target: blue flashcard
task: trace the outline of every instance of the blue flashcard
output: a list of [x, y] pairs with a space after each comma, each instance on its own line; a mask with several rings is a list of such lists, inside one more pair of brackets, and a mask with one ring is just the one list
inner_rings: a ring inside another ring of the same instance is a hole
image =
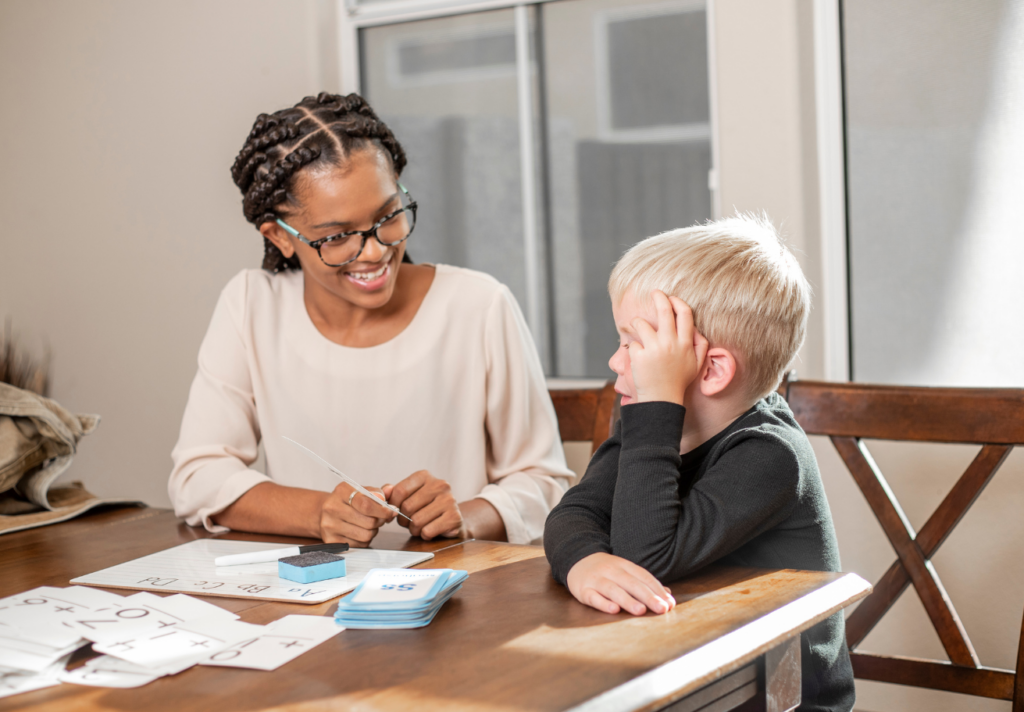
[[462, 585], [468, 577], [468, 572], [445, 569], [375, 569], [370, 572], [353, 594], [339, 603], [335, 616], [336, 622], [349, 628], [368, 629], [400, 629], [421, 627], [429, 624], [443, 605]]
[[339, 607], [359, 607], [368, 606], [384, 608], [398, 607], [405, 608], [414, 607], [418, 604], [429, 604], [444, 586], [453, 570], [447, 569], [372, 569], [351, 595], [339, 603]]

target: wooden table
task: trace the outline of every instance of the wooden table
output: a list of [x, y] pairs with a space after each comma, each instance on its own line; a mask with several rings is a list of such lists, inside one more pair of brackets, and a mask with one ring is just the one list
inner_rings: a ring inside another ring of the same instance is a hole
[[[671, 587], [680, 605], [664, 616], [606, 615], [579, 604], [552, 579], [542, 548], [485, 542], [427, 542], [382, 533], [375, 547], [438, 551], [434, 559], [423, 566], [465, 569], [472, 575], [426, 629], [390, 631], [347, 631], [273, 672], [199, 666], [135, 689], [92, 688], [66, 684], [0, 700], [0, 709], [248, 712], [268, 709], [313, 710], [556, 710], [603, 711], [729, 709], [740, 703], [775, 710], [789, 709], [799, 691], [799, 632], [866, 595], [871, 587], [857, 575], [712, 567]], [[72, 578], [211, 534], [185, 525], [166, 510], [123, 508], [97, 512], [66, 523], [0, 536], [0, 597], [43, 585], [66, 586]], [[337, 601], [312, 606], [219, 597], [206, 599], [235, 612], [246, 622], [265, 624], [291, 613], [331, 615]], [[289, 542], [286, 538], [230, 533], [225, 538]]]

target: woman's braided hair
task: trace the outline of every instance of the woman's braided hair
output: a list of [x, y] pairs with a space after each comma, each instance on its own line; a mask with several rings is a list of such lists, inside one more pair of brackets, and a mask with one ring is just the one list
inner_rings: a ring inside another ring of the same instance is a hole
[[[279, 217], [275, 207], [292, 200], [295, 179], [302, 168], [323, 164], [342, 165], [354, 150], [375, 146], [388, 156], [396, 174], [400, 175], [406, 164], [405, 152], [390, 130], [362, 97], [354, 93], [345, 96], [321, 93], [315, 97], [307, 97], [293, 107], [270, 114], [260, 114], [231, 169], [233, 180], [243, 194], [243, 212], [249, 222], [258, 227]], [[265, 253], [262, 268], [274, 272], [301, 268], [296, 255], [288, 259], [265, 237]]]

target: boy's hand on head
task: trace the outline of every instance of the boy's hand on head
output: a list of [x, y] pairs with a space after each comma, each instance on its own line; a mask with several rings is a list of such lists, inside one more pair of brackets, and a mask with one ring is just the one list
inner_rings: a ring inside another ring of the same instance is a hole
[[571, 568], [567, 577], [567, 587], [574, 597], [582, 603], [603, 612], [614, 614], [623, 611], [640, 616], [649, 610], [656, 614], [666, 613], [677, 604], [670, 591], [645, 569], [625, 559], [606, 553], [596, 553], [582, 559]]
[[698, 375], [708, 350], [708, 342], [695, 328], [692, 311], [684, 301], [675, 297], [669, 297], [656, 289], [651, 296], [657, 316], [657, 330], [642, 318], [633, 319], [632, 326], [640, 340], [629, 344], [629, 355], [634, 384], [637, 394], [636, 402], [668, 401], [682, 405], [684, 392]]

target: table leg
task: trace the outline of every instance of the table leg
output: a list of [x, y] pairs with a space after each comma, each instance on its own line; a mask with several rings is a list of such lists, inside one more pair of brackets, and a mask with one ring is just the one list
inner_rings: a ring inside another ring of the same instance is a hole
[[801, 704], [801, 655], [800, 636], [795, 636], [777, 646], [765, 654], [765, 703], [766, 712], [788, 712]]

